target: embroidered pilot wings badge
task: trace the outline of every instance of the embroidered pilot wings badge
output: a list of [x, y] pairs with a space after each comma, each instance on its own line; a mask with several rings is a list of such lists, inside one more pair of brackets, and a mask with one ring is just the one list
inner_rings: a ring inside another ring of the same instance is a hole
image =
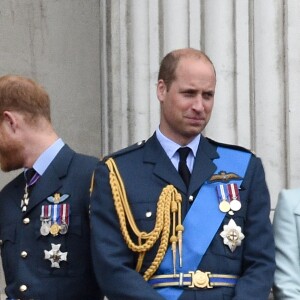
[[209, 183], [213, 183], [218, 182], [226, 183], [232, 180], [240, 180], [242, 179], [238, 174], [231, 172], [228, 173], [224, 171], [221, 171], [217, 174], [213, 174], [209, 180], [208, 181]]

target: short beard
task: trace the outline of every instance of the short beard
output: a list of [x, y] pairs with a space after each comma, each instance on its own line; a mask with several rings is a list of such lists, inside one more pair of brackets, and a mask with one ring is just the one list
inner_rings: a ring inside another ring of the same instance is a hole
[[24, 147], [21, 143], [17, 142], [10, 142], [6, 141], [1, 141], [0, 152], [0, 166], [2, 171], [4, 172], [8, 172], [19, 169], [23, 167], [24, 160], [21, 154]]

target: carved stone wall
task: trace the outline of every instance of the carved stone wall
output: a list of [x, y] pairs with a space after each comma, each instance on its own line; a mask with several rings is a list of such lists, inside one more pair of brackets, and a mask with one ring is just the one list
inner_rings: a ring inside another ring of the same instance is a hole
[[[300, 117], [300, 103], [298, 99], [300, 92], [300, 2], [296, 0], [246, 0], [242, 1], [224, 0], [66, 0], [49, 1], [43, 0], [2, 0], [0, 6], [0, 74], [17, 73], [34, 77], [45, 85], [52, 98], [53, 121], [60, 135], [76, 150], [99, 156], [113, 151], [142, 139], [148, 138], [157, 127], [159, 119], [159, 107], [155, 91], [157, 72], [161, 58], [172, 49], [189, 46], [205, 50], [214, 62], [217, 73], [217, 90], [213, 117], [204, 133], [209, 137], [227, 143], [234, 143], [251, 149], [262, 158], [272, 199], [272, 209], [276, 206], [279, 189], [299, 186], [300, 178]], [[8, 175], [1, 173], [0, 188], [16, 174]]]

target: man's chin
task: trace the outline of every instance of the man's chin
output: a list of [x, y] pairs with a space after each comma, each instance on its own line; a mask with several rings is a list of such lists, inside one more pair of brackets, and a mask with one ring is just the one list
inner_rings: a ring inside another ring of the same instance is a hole
[[200, 127], [191, 127], [189, 131], [188, 130], [187, 134], [190, 138], [194, 138], [195, 137], [202, 132], [204, 128], [202, 126]]
[[20, 169], [22, 167], [18, 167], [9, 165], [2, 163], [1, 162], [0, 167], [1, 171], [5, 173], [6, 173]]

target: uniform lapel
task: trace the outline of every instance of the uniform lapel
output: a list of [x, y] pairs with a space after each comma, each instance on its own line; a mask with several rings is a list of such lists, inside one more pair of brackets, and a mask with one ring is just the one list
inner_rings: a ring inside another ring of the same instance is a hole
[[165, 181], [166, 185], [171, 184], [175, 186], [179, 190], [186, 193], [186, 187], [182, 179], [165, 152], [161, 145], [158, 141], [155, 134], [146, 142], [145, 148], [144, 163], [150, 163], [154, 165], [153, 170], [153, 174], [158, 177], [162, 180]]
[[25, 184], [26, 184], [23, 172], [22, 173], [18, 175], [16, 179], [14, 181], [14, 188], [15, 190], [13, 194], [14, 201], [19, 208], [20, 206], [21, 200], [23, 197], [25, 190]]
[[219, 156], [214, 146], [210, 144], [204, 136], [201, 136], [200, 142], [194, 164], [190, 182], [189, 190], [189, 194], [194, 194], [202, 186], [205, 181], [209, 179], [216, 169], [216, 165], [213, 163], [213, 159], [218, 158]]
[[74, 153], [66, 144], [60, 151], [41, 177], [40, 178], [35, 185], [31, 193], [30, 198], [29, 204], [27, 209], [27, 213], [28, 212], [41, 202], [51, 195], [52, 195], [58, 190], [62, 187], [62, 178], [66, 176], [68, 171], [69, 164], [70, 164]]

